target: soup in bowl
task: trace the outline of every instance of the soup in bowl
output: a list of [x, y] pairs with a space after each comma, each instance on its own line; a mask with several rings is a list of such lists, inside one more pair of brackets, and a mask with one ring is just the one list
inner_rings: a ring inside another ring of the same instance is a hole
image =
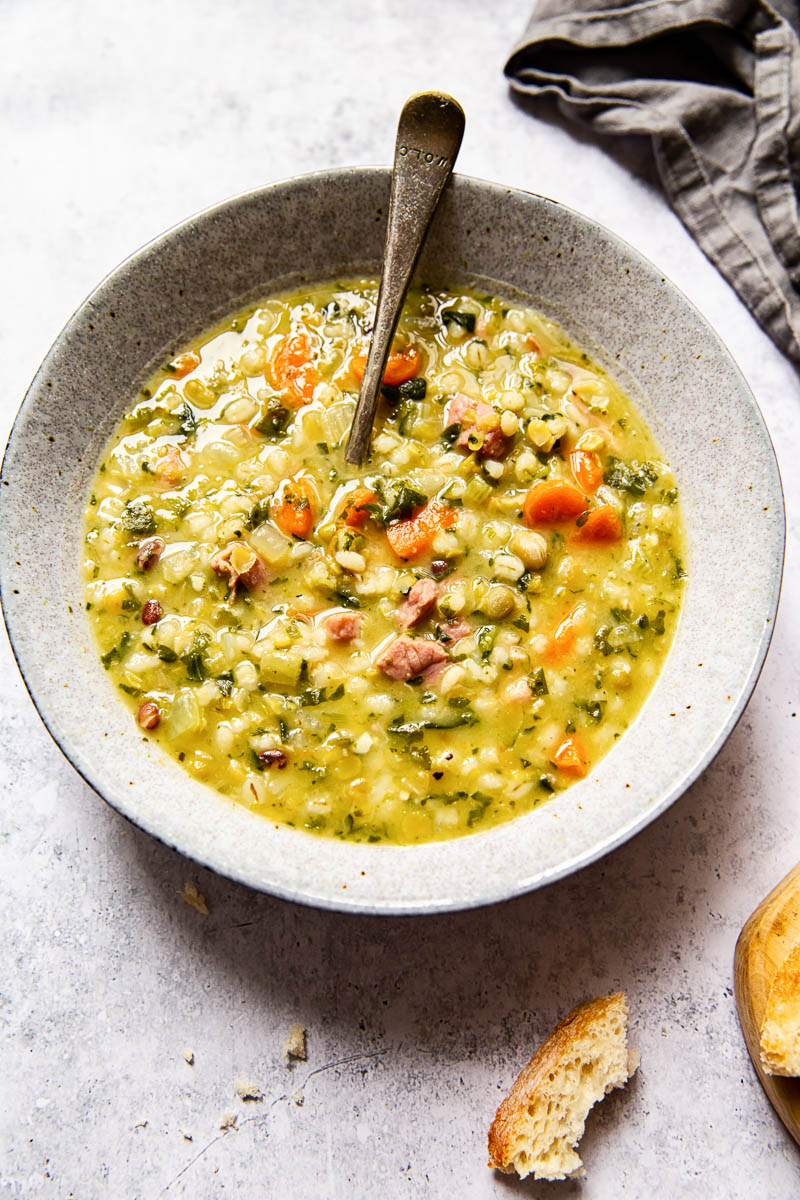
[[607, 232], [544, 199], [457, 176], [436, 219], [387, 371], [371, 459], [360, 471], [345, 468], [342, 451], [363, 366], [381, 248], [389, 172], [364, 170], [310, 176], [239, 198], [197, 217], [141, 251], [104, 282], [67, 326], [31, 387], [4, 461], [3, 598], [9, 629], [25, 678], [45, 721], [72, 762], [111, 804], [156, 836], [228, 875], [277, 894], [327, 906], [378, 912], [432, 911], [489, 902], [553, 880], [612, 848], [663, 811], [714, 755], [744, 706], [766, 652], [780, 579], [783, 533], [780, 487], [770, 443], [745, 382], [707, 324], [649, 263]]

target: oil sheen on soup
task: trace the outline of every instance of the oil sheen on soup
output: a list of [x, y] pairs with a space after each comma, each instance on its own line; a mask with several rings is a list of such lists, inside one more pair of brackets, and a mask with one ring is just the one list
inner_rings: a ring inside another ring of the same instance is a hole
[[175, 755], [191, 775], [264, 817], [323, 835], [367, 842], [415, 843], [473, 833], [530, 811], [590, 772], [635, 718], [661, 669], [678, 620], [684, 576], [681, 519], [675, 480], [640, 415], [614, 381], [555, 324], [538, 313], [475, 291], [412, 290], [388, 362], [369, 462], [361, 469], [346, 465], [344, 451], [366, 354], [377, 289], [373, 279], [306, 288], [248, 307], [184, 350], [143, 388], [115, 431], [93, 482], [85, 535], [86, 607], [104, 666], [131, 707], [131, 720]]

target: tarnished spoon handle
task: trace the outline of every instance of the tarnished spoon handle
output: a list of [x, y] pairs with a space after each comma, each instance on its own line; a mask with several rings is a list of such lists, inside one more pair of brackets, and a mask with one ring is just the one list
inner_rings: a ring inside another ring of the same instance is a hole
[[410, 280], [443, 189], [452, 172], [463, 135], [465, 119], [461, 105], [444, 93], [426, 92], [412, 95], [404, 106], [398, 124], [383, 266], [374, 325], [365, 369], [345, 455], [347, 463], [360, 466], [366, 459], [382, 380], [394, 335]]

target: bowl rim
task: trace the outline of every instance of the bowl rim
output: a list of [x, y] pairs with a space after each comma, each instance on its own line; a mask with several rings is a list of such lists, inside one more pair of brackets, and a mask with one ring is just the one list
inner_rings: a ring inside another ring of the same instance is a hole
[[[322, 896], [256, 880], [235, 865], [214, 863], [212, 854], [200, 858], [142, 818], [125, 811], [106, 794], [102, 770], [97, 771], [78, 747], [71, 745], [52, 714], [48, 696], [37, 695], [25, 669], [24, 654], [17, 645], [15, 616], [9, 616], [9, 556], [0, 527], [0, 602], [12, 652], [35, 709], [55, 744], [84, 781], [107, 803], [132, 824], [178, 852], [236, 882], [289, 901], [327, 910], [367, 915], [431, 915], [492, 905], [554, 883], [602, 858], [639, 833], [675, 802], [712, 762], [739, 721], [760, 676], [773, 635], [782, 582], [785, 557], [786, 524], [783, 488], [774, 447], [759, 405], [735, 359], [710, 322], [695, 305], [650, 259], [613, 231], [560, 202], [532, 191], [454, 172], [453, 185], [478, 187], [497, 198], [515, 196], [536, 200], [563, 211], [584, 228], [590, 227], [630, 258], [637, 260], [659, 277], [666, 292], [688, 309], [713, 337], [716, 352], [724, 358], [748, 399], [779, 502], [772, 512], [780, 521], [778, 557], [765, 600], [763, 626], [757, 641], [751, 647], [751, 666], [714, 739], [686, 772], [652, 804], [613, 834], [531, 879], [522, 877], [515, 886], [486, 887], [472, 898], [370, 903], [333, 894]], [[377, 166], [343, 166], [290, 176], [231, 196], [178, 221], [137, 248], [103, 276], [65, 322], [32, 379], [11, 426], [0, 469], [0, 483], [6, 484], [13, 452], [32, 401], [32, 395], [71, 332], [79, 325], [87, 306], [149, 254], [198, 221], [208, 221], [244, 203], [304, 183], [350, 177], [389, 177], [389, 168]], [[400, 850], [412, 854], [423, 846], [449, 845], [489, 835], [492, 829], [455, 839], [406, 847], [370, 846], [372, 854]], [[294, 836], [311, 836], [298, 830], [291, 830]]]

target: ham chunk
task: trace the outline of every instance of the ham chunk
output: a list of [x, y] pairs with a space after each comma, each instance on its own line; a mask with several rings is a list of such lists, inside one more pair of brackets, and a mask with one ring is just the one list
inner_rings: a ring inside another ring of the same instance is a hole
[[439, 626], [437, 631], [450, 646], [472, 633], [472, 627], [469, 622], [462, 618], [458, 618], [450, 621]]
[[419, 580], [414, 584], [397, 610], [398, 621], [402, 629], [407, 630], [428, 615], [437, 602], [439, 591], [439, 587], [432, 579], [424, 578]]
[[220, 576], [228, 575], [230, 600], [235, 599], [238, 584], [248, 590], [254, 590], [264, 586], [269, 578], [265, 563], [247, 543], [239, 541], [233, 541], [217, 552], [209, 559], [209, 566]]
[[395, 640], [387, 649], [378, 661], [377, 666], [389, 678], [400, 681], [406, 681], [426, 675], [447, 659], [447, 653], [439, 643], [428, 640], [410, 638], [404, 635]]
[[170, 446], [167, 453], [160, 458], [155, 468], [155, 473], [160, 482], [171, 488], [179, 483], [185, 472], [185, 465], [178, 448], [174, 446]]
[[360, 615], [353, 613], [334, 613], [324, 621], [324, 627], [327, 635], [332, 641], [346, 643], [352, 641], [361, 634], [362, 621]]
[[504, 434], [500, 427], [500, 414], [491, 406], [485, 403], [472, 400], [465, 395], [459, 393], [452, 398], [445, 411], [445, 429], [456, 424], [461, 425], [461, 431], [453, 444], [458, 448], [469, 449], [470, 435], [476, 435], [484, 439], [476, 452], [481, 457], [502, 458], [509, 450], [513, 440]]

